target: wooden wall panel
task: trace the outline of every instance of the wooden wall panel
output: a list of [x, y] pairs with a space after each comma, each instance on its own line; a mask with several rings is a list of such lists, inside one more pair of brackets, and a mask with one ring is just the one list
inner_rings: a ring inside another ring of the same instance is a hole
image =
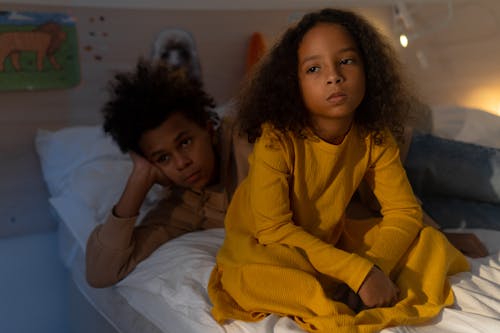
[[[39, 231], [55, 226], [50, 217], [47, 195], [41, 175], [33, 142], [37, 128], [57, 129], [65, 126], [99, 124], [101, 120], [99, 111], [107, 96], [105, 89], [107, 82], [116, 71], [132, 69], [139, 56], [149, 57], [152, 45], [158, 33], [166, 28], [179, 27], [188, 30], [194, 35], [201, 61], [203, 78], [207, 91], [214, 96], [218, 104], [223, 104], [235, 94], [244, 73], [247, 43], [252, 33], [258, 31], [262, 33], [270, 45], [296, 17], [300, 17], [305, 11], [296, 12], [292, 10], [248, 11], [232, 10], [228, 11], [166, 10], [131, 9], [13, 5], [2, 5], [3, 10], [61, 12], [70, 14], [75, 17], [79, 40], [79, 50], [81, 66], [81, 83], [76, 87], [64, 90], [25, 92], [0, 92], [0, 196], [0, 236], [13, 235], [30, 231]], [[385, 31], [390, 31], [390, 7], [385, 6], [362, 9], [370, 17]], [[93, 50], [87, 51], [89, 45]]]

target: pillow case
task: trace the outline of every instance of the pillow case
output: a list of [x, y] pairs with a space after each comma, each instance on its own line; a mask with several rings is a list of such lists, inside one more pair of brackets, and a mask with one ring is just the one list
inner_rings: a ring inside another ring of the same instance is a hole
[[[445, 114], [441, 115], [442, 119], [449, 118], [449, 125], [445, 130], [436, 125], [437, 135], [423, 134], [415, 131], [409, 149], [405, 163], [405, 167], [408, 178], [415, 192], [422, 202], [423, 208], [442, 228], [483, 228], [500, 230], [500, 148], [495, 148], [500, 146], [500, 123], [496, 123], [500, 118], [480, 111], [471, 112], [468, 119], [465, 113], [459, 112], [455, 114], [448, 110], [449, 116]], [[447, 140], [446, 136], [453, 138]], [[470, 142], [478, 142], [482, 145]]]
[[[90, 232], [97, 224], [103, 223], [113, 206], [118, 200], [125, 186], [133, 166], [132, 161], [128, 154], [122, 154], [110, 137], [105, 135], [101, 128], [97, 126], [78, 126], [65, 128], [55, 132], [39, 129], [35, 139], [36, 149], [41, 162], [42, 173], [50, 194], [49, 202], [60, 218], [73, 234], [83, 249]], [[141, 208], [139, 221], [150, 208], [154, 206], [164, 193], [163, 186], [155, 185], [149, 192]]]
[[447, 139], [431, 135], [414, 132], [405, 163], [406, 172], [415, 192], [421, 197], [446, 196], [500, 205], [500, 149]]
[[484, 146], [492, 147], [500, 149], [500, 117], [486, 111], [478, 109], [452, 105], [432, 106], [432, 115], [433, 129], [432, 133], [440, 137], [451, 139], [463, 142], [473, 143]]
[[110, 137], [105, 134], [100, 126], [77, 126], [73, 127], [69, 127], [56, 131], [50, 131], [42, 129], [38, 130], [35, 137], [35, 147], [40, 159], [43, 176], [51, 196], [58, 196], [68, 184], [70, 174], [75, 168], [95, 159], [106, 157], [114, 160], [119, 159], [128, 159], [127, 155], [121, 153]]

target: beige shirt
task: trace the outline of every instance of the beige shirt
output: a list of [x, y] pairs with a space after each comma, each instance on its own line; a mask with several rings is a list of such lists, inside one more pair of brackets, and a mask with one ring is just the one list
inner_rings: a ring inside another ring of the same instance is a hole
[[228, 117], [222, 120], [218, 148], [220, 160], [220, 183], [199, 191], [173, 187], [170, 194], [159, 202], [144, 218], [137, 227], [137, 216], [129, 218], [119, 218], [110, 213], [105, 223], [96, 227], [89, 237], [86, 250], [86, 274], [88, 283], [95, 287], [106, 287], [115, 284], [126, 276], [143, 260], [164, 243], [185, 233], [212, 228], [224, 228], [224, 218], [229, 201], [237, 186], [248, 173], [248, 163], [247, 159], [253, 147], [245, 139], [239, 136], [232, 119]]

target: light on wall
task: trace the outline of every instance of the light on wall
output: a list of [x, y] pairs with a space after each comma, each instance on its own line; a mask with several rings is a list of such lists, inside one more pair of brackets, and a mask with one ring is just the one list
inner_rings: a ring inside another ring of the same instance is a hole
[[400, 43], [403, 47], [407, 47], [409, 43], [408, 32], [412, 32], [414, 29], [414, 22], [406, 5], [404, 2], [397, 2], [394, 6], [394, 16], [396, 23], [396, 25], [400, 31], [400, 35], [399, 37]]
[[[397, 1], [393, 6], [393, 15], [396, 32], [399, 36], [399, 41], [402, 47], [405, 48], [411, 47], [418, 38], [425, 36], [445, 27], [451, 20], [453, 15], [452, 0], [448, 0], [447, 7], [447, 18], [443, 20], [441, 19], [436, 23], [428, 25], [422, 24], [414, 20], [412, 13], [412, 9], [415, 10], [415, 8], [408, 7], [404, 1]], [[424, 51], [420, 48], [413, 48], [415, 51], [415, 56], [422, 69], [427, 69], [429, 66], [429, 61]]]
[[487, 86], [478, 87], [469, 91], [462, 96], [459, 102], [460, 104], [468, 107], [480, 109], [493, 114], [500, 116], [500, 97], [498, 93], [500, 87], [496, 84], [492, 84]]
[[433, 24], [429, 25], [417, 24], [414, 19], [410, 10], [404, 1], [399, 1], [394, 4], [393, 9], [395, 27], [400, 39], [400, 44], [405, 48], [417, 39], [443, 28], [450, 22], [453, 16], [453, 0], [448, 0], [447, 5], [447, 17], [444, 19], [439, 19], [439, 21]]
[[399, 37], [400, 43], [402, 46], [402, 47], [406, 48], [408, 45], [408, 36], [407, 38], [406, 34], [402, 33]]

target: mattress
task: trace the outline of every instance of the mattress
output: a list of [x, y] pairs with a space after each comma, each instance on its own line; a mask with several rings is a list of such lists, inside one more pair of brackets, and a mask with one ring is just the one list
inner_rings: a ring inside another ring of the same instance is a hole
[[[58, 222], [57, 232], [59, 245], [59, 254], [61, 260], [70, 273], [71, 277], [79, 292], [101, 317], [105, 319], [117, 332], [124, 333], [134, 333], [141, 332], [145, 333], [178, 332], [161, 330], [151, 321], [146, 318], [133, 307], [129, 304], [128, 300], [116, 291], [116, 287], [98, 289], [90, 287], [85, 280], [85, 264], [84, 253], [80, 245], [72, 233], [55, 210], [53, 210], [53, 214]], [[77, 312], [71, 315], [71, 319], [82, 320], [88, 320], [88, 314], [81, 315]], [[88, 325], [84, 322], [72, 323], [72, 326], [82, 328]], [[69, 311], [79, 311], [73, 308]]]

